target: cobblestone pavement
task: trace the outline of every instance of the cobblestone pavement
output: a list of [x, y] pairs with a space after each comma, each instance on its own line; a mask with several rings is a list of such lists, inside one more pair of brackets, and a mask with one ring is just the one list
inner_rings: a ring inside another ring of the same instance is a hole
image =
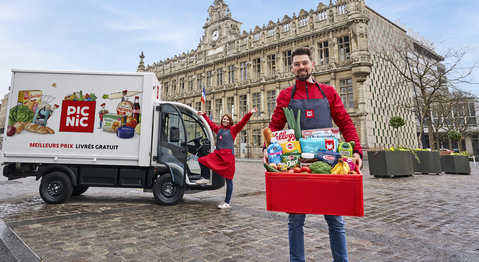
[[[231, 209], [220, 210], [215, 206], [224, 199], [225, 188], [188, 195], [177, 206], [161, 206], [156, 204], [152, 194], [133, 189], [90, 188], [84, 195], [70, 198], [68, 202], [58, 205], [46, 205], [38, 194], [39, 183], [32, 178], [7, 181], [5, 177], [0, 178], [0, 217], [11, 230], [39, 257], [44, 261], [217, 261], [288, 261], [287, 214], [267, 211], [263, 169], [261, 161], [246, 161], [238, 160]], [[426, 175], [418, 174], [411, 177], [391, 178], [375, 178], [369, 175], [366, 160], [364, 170], [364, 217], [345, 217], [350, 261], [479, 261], [479, 164], [471, 163], [472, 175]], [[307, 261], [332, 261], [326, 223], [322, 215], [307, 215], [305, 227], [305, 245]]]

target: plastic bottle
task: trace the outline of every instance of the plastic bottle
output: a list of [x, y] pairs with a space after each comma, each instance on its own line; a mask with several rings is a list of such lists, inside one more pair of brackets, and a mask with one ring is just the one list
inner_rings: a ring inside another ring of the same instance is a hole
[[353, 145], [352, 147], [351, 143], [346, 142], [341, 142], [338, 148], [338, 151], [342, 157], [343, 156], [352, 157], [353, 153]]
[[281, 156], [283, 152], [281, 145], [278, 143], [276, 138], [274, 137], [272, 138], [271, 139], [270, 144], [267, 149], [268, 156], [268, 160], [270, 164], [273, 163], [277, 164], [281, 162]]

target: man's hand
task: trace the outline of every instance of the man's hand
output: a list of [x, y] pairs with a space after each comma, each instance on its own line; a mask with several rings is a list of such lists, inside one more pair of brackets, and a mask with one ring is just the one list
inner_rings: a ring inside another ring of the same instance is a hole
[[263, 152], [264, 156], [263, 157], [263, 162], [268, 164], [268, 158], [267, 149], [264, 149]]
[[362, 166], [362, 160], [360, 154], [356, 153], [353, 153], [353, 156], [357, 161], [358, 170], [360, 170]]
[[204, 113], [202, 111], [198, 111], [197, 114], [201, 116], [203, 116]]

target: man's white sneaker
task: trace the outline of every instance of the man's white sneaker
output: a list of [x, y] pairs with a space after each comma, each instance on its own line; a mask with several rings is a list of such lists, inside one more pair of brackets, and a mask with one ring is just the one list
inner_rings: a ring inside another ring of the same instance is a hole
[[218, 205], [218, 208], [223, 209], [230, 208], [231, 207], [230, 204], [229, 204], [225, 202], [221, 203], [223, 204]]
[[196, 180], [196, 184], [205, 184], [209, 183], [209, 180], [204, 178], [200, 178], [202, 179]]

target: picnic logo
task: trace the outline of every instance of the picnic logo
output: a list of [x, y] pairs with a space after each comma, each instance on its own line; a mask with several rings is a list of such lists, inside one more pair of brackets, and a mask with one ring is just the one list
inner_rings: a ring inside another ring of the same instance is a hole
[[310, 109], [311, 110], [306, 110], [305, 113], [306, 114], [306, 118], [312, 118], [316, 117], [314, 115], [314, 110]]
[[73, 101], [63, 100], [62, 103], [62, 109], [60, 123], [60, 132], [86, 132], [93, 133], [94, 129], [95, 114], [95, 110], [96, 102]]

